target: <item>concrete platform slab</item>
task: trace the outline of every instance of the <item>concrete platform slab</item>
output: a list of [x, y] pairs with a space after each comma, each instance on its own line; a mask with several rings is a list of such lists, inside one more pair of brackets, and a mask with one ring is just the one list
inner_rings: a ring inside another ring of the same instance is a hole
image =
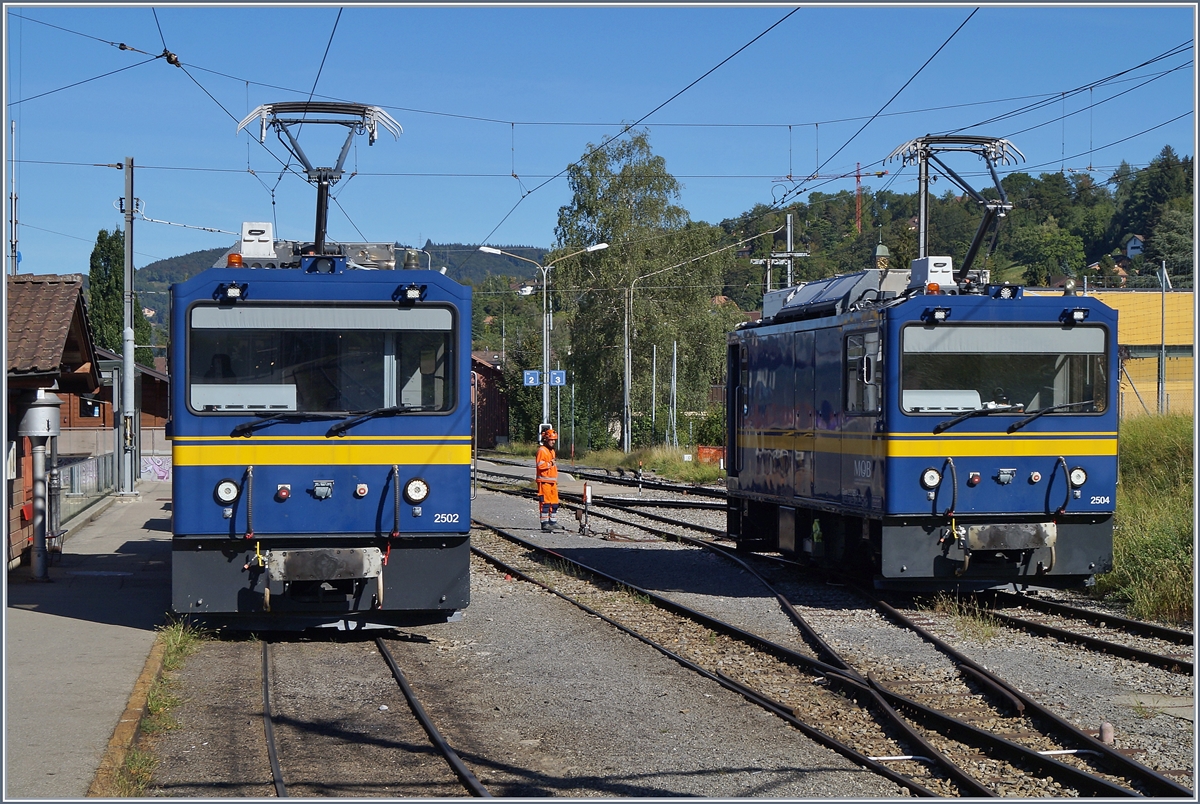
[[85, 797], [156, 639], [156, 628], [165, 622], [170, 603], [170, 482], [141, 482], [136, 499], [116, 500], [87, 524], [72, 531], [49, 569], [50, 583], [31, 580], [28, 566], [7, 572], [4, 650], [5, 678], [5, 799], [69, 799]]

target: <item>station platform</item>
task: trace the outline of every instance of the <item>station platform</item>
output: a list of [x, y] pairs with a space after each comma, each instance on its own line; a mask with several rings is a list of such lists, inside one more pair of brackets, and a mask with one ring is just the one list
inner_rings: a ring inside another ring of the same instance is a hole
[[157, 627], [165, 623], [170, 604], [171, 484], [166, 481], [143, 481], [129, 499], [113, 497], [98, 503], [70, 526], [60, 554], [52, 555], [48, 582], [33, 581], [29, 566], [7, 572], [4, 647], [5, 671], [5, 754], [4, 799], [84, 799], [103, 766], [110, 771], [119, 743], [132, 737], [137, 720], [127, 711], [136, 688], [143, 697], [149, 682], [160, 671], [153, 657]]

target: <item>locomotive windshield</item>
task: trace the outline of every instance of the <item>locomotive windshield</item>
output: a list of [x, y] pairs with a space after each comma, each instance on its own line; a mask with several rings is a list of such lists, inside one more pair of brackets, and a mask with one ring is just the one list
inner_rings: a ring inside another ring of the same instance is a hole
[[948, 413], [1010, 406], [1013, 414], [1060, 405], [1070, 405], [1063, 413], [1102, 412], [1106, 406], [1108, 377], [1105, 330], [1099, 327], [1021, 326], [982, 326], [941, 324], [934, 326], [908, 326], [902, 331], [901, 406], [908, 413]]
[[188, 400], [193, 410], [215, 412], [357, 412], [398, 405], [433, 411], [448, 411], [455, 405], [453, 311], [443, 307], [276, 306], [240, 304], [236, 306], [198, 306], [191, 308], [188, 349]]

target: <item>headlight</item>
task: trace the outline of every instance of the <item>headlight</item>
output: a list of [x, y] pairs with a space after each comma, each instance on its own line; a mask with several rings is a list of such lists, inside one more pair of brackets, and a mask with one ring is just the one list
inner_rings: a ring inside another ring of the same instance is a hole
[[1087, 473], [1083, 468], [1078, 466], [1071, 469], [1069, 475], [1069, 481], [1072, 486], [1076, 488], [1081, 487], [1087, 481]]
[[411, 504], [419, 504], [428, 496], [429, 488], [428, 484], [422, 479], [418, 478], [413, 478], [406, 483], [403, 492], [405, 499]]
[[942, 477], [941, 473], [937, 469], [930, 467], [922, 473], [920, 481], [923, 487], [931, 490], [935, 488], [940, 484]]
[[240, 489], [237, 483], [231, 479], [222, 479], [215, 488], [214, 495], [218, 502], [228, 505], [238, 498]]

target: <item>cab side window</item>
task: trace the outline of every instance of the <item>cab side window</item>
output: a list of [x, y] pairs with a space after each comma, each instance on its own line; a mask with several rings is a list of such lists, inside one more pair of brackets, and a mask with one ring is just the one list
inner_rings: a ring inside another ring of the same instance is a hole
[[876, 414], [879, 410], [879, 365], [878, 332], [867, 332], [848, 335], [845, 340], [844, 386], [846, 395], [844, 402], [846, 413], [851, 415]]

